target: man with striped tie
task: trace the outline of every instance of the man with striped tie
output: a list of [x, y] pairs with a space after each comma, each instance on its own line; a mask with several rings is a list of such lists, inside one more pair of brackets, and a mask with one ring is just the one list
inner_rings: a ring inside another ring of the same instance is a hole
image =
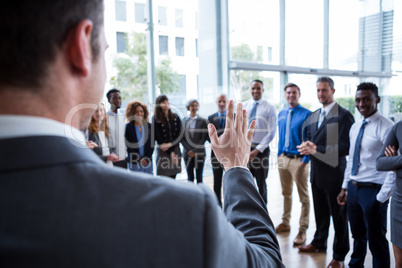
[[262, 98], [262, 95], [264, 91], [262, 80], [252, 80], [250, 89], [252, 98], [244, 103], [244, 108], [247, 112], [249, 124], [254, 120], [256, 121], [256, 128], [252, 139], [251, 150], [249, 161], [249, 168], [256, 180], [259, 192], [266, 204], [267, 202], [267, 187], [266, 180], [268, 176], [269, 166], [269, 157], [270, 153], [269, 144], [273, 139], [275, 135], [277, 124], [277, 113], [275, 107], [267, 101]]

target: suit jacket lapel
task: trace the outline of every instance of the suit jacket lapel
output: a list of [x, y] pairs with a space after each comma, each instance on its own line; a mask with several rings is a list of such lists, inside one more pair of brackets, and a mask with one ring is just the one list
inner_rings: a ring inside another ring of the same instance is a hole
[[[319, 132], [326, 127], [327, 124], [333, 121], [335, 121], [338, 116], [339, 110], [339, 106], [338, 108], [337, 102], [332, 108], [322, 123], [320, 127], [321, 128], [318, 128], [315, 135], [314, 136], [318, 135]], [[317, 123], [318, 123], [318, 117], [317, 119]], [[319, 118], [319, 113], [317, 113], [318, 115]], [[316, 125], [317, 128], [317, 124]]]

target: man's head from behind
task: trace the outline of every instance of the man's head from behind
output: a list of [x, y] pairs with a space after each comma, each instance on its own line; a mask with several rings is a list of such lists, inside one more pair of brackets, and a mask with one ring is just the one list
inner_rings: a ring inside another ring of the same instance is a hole
[[[99, 102], [104, 86], [104, 58], [103, 54], [105, 47], [107, 47], [103, 32], [103, 0], [39, 0], [35, 1], [27, 0], [17, 0], [15, 1], [7, 1], [0, 10], [0, 34], [2, 38], [0, 45], [0, 94], [11, 91], [42, 98], [45, 103], [45, 95], [54, 102], [61, 102], [58, 98], [64, 98], [66, 103], [64, 110], [68, 110], [68, 106], [74, 106], [72, 99], [81, 103], [86, 101], [94, 103]], [[63, 114], [59, 108], [55, 113]], [[60, 121], [61, 119], [53, 118]]]
[[355, 105], [356, 107], [364, 118], [370, 117], [372, 115], [377, 111], [377, 106], [379, 102], [380, 104], [380, 98], [378, 94], [378, 87], [373, 83], [367, 82], [365, 82], [358, 85], [355, 98]]
[[103, 0], [71, 0], [67, 1], [59, 0], [40, 0], [36, 1], [26, 0], [17, 0], [15, 1], [7, 1], [0, 10], [0, 33], [2, 37], [0, 44], [0, 86], [29, 87], [40, 87], [43, 79], [50, 73], [49, 64], [55, 60], [55, 55], [57, 50], [61, 49], [65, 41], [68, 37], [69, 31], [81, 21], [85, 19], [90, 19], [93, 23], [93, 27], [91, 35], [91, 47], [94, 60], [97, 60], [100, 52], [99, 43], [100, 28], [103, 26]]

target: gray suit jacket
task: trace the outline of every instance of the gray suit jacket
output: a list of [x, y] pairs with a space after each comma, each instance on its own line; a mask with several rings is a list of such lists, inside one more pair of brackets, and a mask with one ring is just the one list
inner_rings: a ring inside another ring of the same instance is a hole
[[187, 156], [187, 152], [192, 151], [198, 154], [206, 154], [204, 142], [208, 141], [208, 130], [207, 128], [208, 122], [205, 118], [198, 117], [195, 119], [196, 123], [194, 132], [193, 137], [190, 133], [190, 129], [189, 122], [190, 117], [186, 117], [183, 121], [184, 125], [184, 134], [181, 142], [184, 148], [183, 155]]
[[250, 172], [245, 169], [235, 168], [226, 172], [224, 179], [225, 208], [222, 212], [213, 193], [205, 186], [197, 186], [139, 173], [129, 173], [121, 169], [108, 167], [90, 149], [77, 147], [65, 137], [46, 136], [0, 139], [0, 236], [0, 267], [195, 267], [283, 267], [274, 228], [263, 201], [255, 187]]

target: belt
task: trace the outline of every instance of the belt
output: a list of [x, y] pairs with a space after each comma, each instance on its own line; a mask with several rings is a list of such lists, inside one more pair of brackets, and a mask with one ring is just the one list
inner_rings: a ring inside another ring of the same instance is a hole
[[354, 180], [351, 181], [353, 185], [357, 188], [373, 188], [378, 189], [382, 187], [382, 186], [383, 185], [374, 183], [366, 182], [358, 182]]
[[284, 154], [282, 154], [286, 157], [292, 159], [302, 158], [304, 156], [298, 155]]

